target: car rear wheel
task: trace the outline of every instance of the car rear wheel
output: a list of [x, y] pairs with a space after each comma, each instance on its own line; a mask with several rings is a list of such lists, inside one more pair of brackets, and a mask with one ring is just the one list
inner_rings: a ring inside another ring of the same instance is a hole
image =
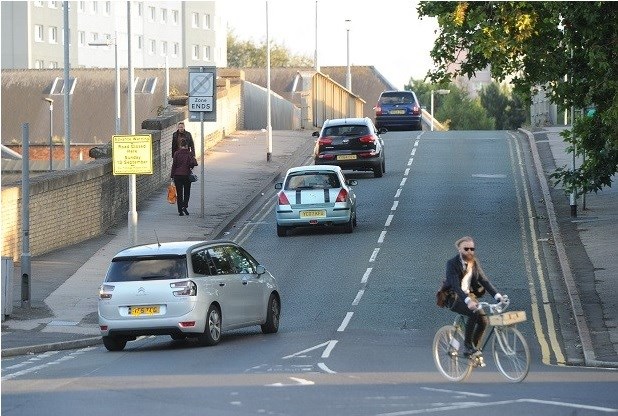
[[105, 348], [109, 351], [122, 351], [126, 345], [127, 341], [126, 339], [122, 338], [115, 337], [109, 336], [103, 336], [102, 338]]
[[278, 330], [280, 318], [280, 304], [278, 299], [275, 294], [271, 294], [269, 299], [267, 311], [267, 318], [265, 323], [261, 327], [262, 332], [266, 334], [271, 333], [276, 333]]
[[221, 335], [222, 317], [219, 308], [215, 305], [211, 305], [208, 310], [205, 328], [204, 332], [199, 336], [199, 342], [207, 346], [214, 346], [220, 341]]
[[352, 233], [354, 228], [354, 220], [353, 215], [351, 215], [349, 220], [343, 227], [343, 231], [346, 233]]
[[281, 226], [277, 224], [277, 236], [280, 237], [286, 237], [288, 234], [288, 227], [282, 226]]
[[374, 177], [379, 178], [383, 176], [383, 169], [382, 164], [379, 165], [373, 168]]

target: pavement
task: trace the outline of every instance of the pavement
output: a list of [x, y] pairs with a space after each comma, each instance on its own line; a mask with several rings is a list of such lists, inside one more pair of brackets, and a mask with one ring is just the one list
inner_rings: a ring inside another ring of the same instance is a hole
[[[568, 358], [566, 363], [599, 367], [618, 368], [618, 321], [616, 313], [618, 288], [618, 188], [608, 188], [579, 200], [577, 216], [573, 218], [568, 199], [562, 189], [549, 181], [549, 174], [558, 166], [571, 166], [572, 161], [560, 134], [564, 127], [547, 127], [530, 131], [519, 129], [528, 138], [547, 213], [538, 213], [539, 217], [547, 216], [560, 267], [558, 273], [563, 279], [576, 330], [575, 336], [579, 338], [577, 357]], [[267, 137], [264, 131], [241, 131], [227, 137], [207, 152], [205, 164], [205, 184], [202, 196], [199, 182], [193, 185], [188, 217], [178, 217], [176, 206], [166, 203], [166, 189], [162, 188], [138, 209], [138, 244], [188, 239], [195, 240], [225, 238], [264, 193], [273, 189], [273, 185], [289, 167], [308, 163], [314, 141], [310, 131], [273, 131], [271, 161], [266, 161]], [[105, 235], [31, 259], [31, 299], [29, 308], [22, 305], [19, 265], [15, 266], [13, 293], [13, 311], [2, 324], [1, 343], [3, 357], [85, 347], [101, 343], [97, 321], [97, 293], [105, 271], [113, 255], [130, 245], [127, 225], [120, 224]], [[204, 217], [200, 215], [203, 195]]]

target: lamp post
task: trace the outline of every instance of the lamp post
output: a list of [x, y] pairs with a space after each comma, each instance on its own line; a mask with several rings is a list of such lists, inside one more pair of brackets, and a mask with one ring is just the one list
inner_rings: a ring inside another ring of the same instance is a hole
[[52, 141], [53, 137], [53, 104], [54, 100], [50, 98], [44, 98], [43, 100], [49, 103], [50, 120], [49, 137], [49, 171], [53, 170], [52, 160], [53, 162], [53, 145]]
[[[432, 88], [431, 93], [431, 131], [435, 130], [434, 129], [434, 91]], [[444, 95], [450, 93], [450, 90], [446, 89], [440, 89], [435, 91], [437, 93], [441, 95]]]
[[345, 22], [346, 33], [347, 51], [347, 61], [346, 84], [346, 90], [347, 88], [350, 92], [351, 90], [351, 79], [350, 56], [350, 42], [349, 35], [350, 31], [351, 21], [350, 19], [346, 19]]
[[120, 134], [120, 121], [121, 123], [120, 114], [120, 74], [118, 60], [118, 50], [117, 33], [115, 33], [115, 37], [112, 39], [110, 39], [106, 42], [96, 42], [88, 43], [89, 46], [114, 46], [115, 75], [115, 134], [118, 135]]

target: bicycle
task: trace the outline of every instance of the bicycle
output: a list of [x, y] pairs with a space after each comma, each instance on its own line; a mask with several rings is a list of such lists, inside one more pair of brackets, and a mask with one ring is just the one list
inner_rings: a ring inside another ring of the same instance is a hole
[[452, 325], [445, 325], [436, 332], [433, 343], [432, 350], [435, 364], [441, 374], [451, 381], [464, 381], [471, 373], [474, 368], [486, 366], [482, 353], [491, 340], [493, 357], [499, 372], [512, 382], [521, 382], [528, 374], [530, 363], [530, 352], [526, 341], [516, 325], [526, 320], [526, 311], [519, 311], [505, 312], [511, 302], [505, 295], [500, 303], [492, 304], [485, 302], [480, 302], [477, 310], [488, 307], [490, 314], [488, 315], [490, 328], [485, 334], [480, 351], [469, 356], [464, 356], [464, 335], [466, 320], [464, 316], [458, 314]]

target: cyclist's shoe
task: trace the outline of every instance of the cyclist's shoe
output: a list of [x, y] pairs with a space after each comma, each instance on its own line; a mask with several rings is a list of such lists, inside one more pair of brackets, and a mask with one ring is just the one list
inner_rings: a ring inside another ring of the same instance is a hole
[[480, 351], [474, 347], [469, 345], [464, 345], [464, 348], [463, 353], [465, 357], [469, 357], [474, 355], [478, 353], [480, 353]]

